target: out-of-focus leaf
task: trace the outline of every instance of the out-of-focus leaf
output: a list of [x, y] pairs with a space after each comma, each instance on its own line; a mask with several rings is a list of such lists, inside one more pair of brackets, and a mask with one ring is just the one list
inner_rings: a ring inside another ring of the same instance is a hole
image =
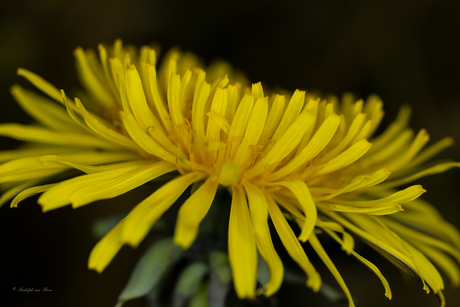
[[213, 271], [215, 271], [220, 280], [224, 283], [229, 283], [232, 277], [231, 275], [231, 271], [228, 256], [228, 254], [224, 252], [214, 250], [212, 251], [211, 251], [209, 255], [210, 261], [210, 265]]
[[[161, 287], [162, 282], [160, 280], [160, 282], [156, 284], [150, 292], [148, 292], [147, 297], [148, 302], [150, 307], [161, 307], [161, 304], [159, 299], [160, 295]], [[164, 275], [163, 278], [161, 279], [164, 279]]]
[[209, 307], [208, 296], [208, 283], [206, 282], [201, 285], [201, 288], [198, 293], [195, 294], [190, 301], [188, 307]]
[[314, 228], [314, 233], [317, 234], [322, 234], [323, 233], [322, 229], [318, 228]]
[[344, 294], [339, 292], [332, 287], [326, 283], [323, 282], [321, 287], [319, 291], [322, 295], [332, 302], [339, 304], [339, 303], [343, 303], [347, 302], [347, 298]]
[[168, 269], [173, 264], [179, 259], [183, 252], [183, 250], [178, 246], [174, 244], [171, 238], [168, 238], [157, 241], [150, 247], [137, 264], [126, 286], [123, 290], [119, 297], [119, 303], [132, 299], [146, 295], [160, 280], [163, 275]]
[[174, 292], [174, 296], [173, 307], [182, 307], [186, 301], [196, 294], [200, 289], [201, 282], [204, 276], [208, 273], [209, 269], [208, 265], [202, 262], [194, 262], [184, 269], [181, 274], [176, 284]]
[[231, 278], [231, 271], [228, 257], [227, 253], [222, 252], [218, 251], [210, 251], [210, 264], [211, 268], [210, 277], [209, 290], [208, 288], [209, 306], [212, 307], [224, 307], [227, 294], [229, 290]]
[[307, 280], [306, 276], [303, 274], [298, 273], [298, 271], [288, 267], [286, 267], [285, 270], [284, 277], [284, 281], [288, 282], [286, 283], [299, 284], [305, 284]]

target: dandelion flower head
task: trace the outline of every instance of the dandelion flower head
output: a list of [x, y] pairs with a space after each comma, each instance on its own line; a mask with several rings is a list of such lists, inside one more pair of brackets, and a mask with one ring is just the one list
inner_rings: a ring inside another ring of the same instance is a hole
[[[445, 272], [455, 286], [459, 284], [460, 238], [458, 231], [441, 217], [434, 207], [419, 198], [425, 191], [420, 185], [408, 185], [421, 177], [438, 173], [460, 166], [455, 162], [425, 163], [454, 142], [448, 137], [424, 149], [429, 137], [425, 129], [415, 133], [407, 126], [411, 110], [404, 106], [394, 122], [379, 135], [373, 136], [384, 114], [381, 100], [375, 95], [364, 101], [345, 94], [341, 101], [333, 97], [326, 100], [303, 91], [267, 95], [260, 83], [249, 85], [243, 77], [224, 64], [211, 65], [205, 72], [197, 56], [175, 50], [169, 51], [158, 66], [156, 49], [147, 46], [137, 50], [116, 41], [112, 47], [99, 46], [98, 53], [80, 48], [75, 50], [77, 70], [84, 90], [78, 98], [72, 98], [32, 72], [22, 69], [17, 71], [47, 96], [40, 95], [16, 85], [10, 90], [22, 108], [36, 120], [34, 125], [0, 124], [0, 135], [27, 142], [20, 149], [0, 152], [0, 182], [5, 191], [0, 200], [3, 204], [13, 197], [13, 208], [25, 198], [41, 193], [38, 203], [47, 211], [70, 205], [77, 208], [99, 200], [116, 197], [165, 174], [172, 173], [177, 175], [141, 202], [94, 247], [89, 259], [89, 268], [102, 272], [124, 244], [138, 246], [154, 224], [190, 186], [199, 183], [196, 190], [180, 207], [175, 225], [174, 242], [185, 249], [189, 248], [199, 236], [199, 226], [213, 203], [218, 188], [227, 189], [231, 195], [231, 208], [228, 226], [228, 251], [236, 293], [241, 298], [252, 298], [256, 295], [258, 253], [268, 265], [270, 276], [264, 287], [266, 297], [275, 294], [283, 282], [284, 266], [272, 242], [271, 223], [289, 255], [306, 274], [308, 287], [318, 292], [322, 284], [320, 275], [310, 261], [302, 244], [309, 244], [333, 275], [349, 300], [349, 305], [354, 306], [352, 297], [341, 275], [320, 242], [321, 236], [327, 236], [338, 242], [346, 253], [352, 255], [377, 275], [383, 286], [387, 297], [392, 298], [389, 284], [377, 267], [354, 250], [354, 238], [360, 238], [397, 265], [418, 278], [427, 292], [434, 291], [442, 300], [443, 280], [437, 268]], [[80, 170], [83, 174], [56, 182], [51, 179], [70, 169]]]

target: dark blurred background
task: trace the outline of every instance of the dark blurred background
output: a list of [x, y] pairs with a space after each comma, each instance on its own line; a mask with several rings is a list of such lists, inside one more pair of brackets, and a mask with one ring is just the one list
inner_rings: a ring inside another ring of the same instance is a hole
[[[158, 41], [165, 50], [174, 45], [195, 52], [208, 62], [217, 57], [226, 60], [245, 72], [252, 82], [262, 81], [266, 86], [290, 89], [315, 89], [339, 95], [350, 90], [363, 98], [374, 92], [382, 97], [386, 114], [383, 125], [387, 125], [395, 116], [400, 105], [409, 104], [413, 107], [412, 127], [416, 130], [427, 128], [433, 142], [449, 135], [460, 141], [460, 59], [460, 2], [427, 0], [346, 1], [340, 0], [310, 1], [256, 1], [252, 0], [214, 1], [81, 0], [32, 0], [4, 1], [0, 2], [0, 122], [31, 122], [9, 95], [9, 88], [15, 83], [28, 84], [16, 74], [16, 68], [23, 67], [37, 73], [58, 87], [71, 91], [78, 86], [72, 53], [76, 47], [95, 48], [99, 42], [111, 43], [119, 37], [127, 44], [143, 45]], [[92, 236], [91, 226], [94, 220], [111, 212], [126, 210], [150, 191], [141, 191], [123, 196], [118, 202], [106, 201], [74, 210], [68, 207], [43, 214], [33, 198], [11, 210], [7, 204], [0, 209], [0, 306], [113, 306], [140, 252], [126, 246], [102, 275], [86, 269], [86, 263], [90, 252], [97, 240]], [[419, 284], [401, 276], [400, 272], [369, 248], [360, 245], [360, 252], [379, 266], [391, 285], [394, 295], [390, 302], [386, 299], [378, 279], [356, 261], [343, 255], [337, 247], [331, 254], [359, 306], [440, 306], [435, 297], [424, 293]], [[448, 221], [460, 227], [459, 190], [460, 170], [452, 170], [447, 173], [418, 181], [429, 191], [424, 197], [438, 207]], [[282, 287], [278, 297], [281, 306], [348, 306], [332, 303], [302, 286]], [[460, 290], [451, 288], [446, 278], [446, 295], [448, 306], [460, 306]], [[12, 289], [20, 287], [50, 288], [52, 293], [17, 293]], [[442, 154], [460, 161], [460, 144]], [[15, 142], [1, 137], [1, 149], [15, 146]], [[334, 286], [333, 279], [322, 269], [324, 279]], [[145, 306], [142, 299], [126, 306]]]

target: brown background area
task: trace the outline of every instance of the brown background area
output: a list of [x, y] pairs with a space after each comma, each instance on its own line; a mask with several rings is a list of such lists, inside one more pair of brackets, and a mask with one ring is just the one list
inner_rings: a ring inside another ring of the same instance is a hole
[[[412, 126], [416, 130], [427, 128], [433, 142], [449, 135], [460, 141], [460, 65], [459, 54], [460, 6], [458, 1], [402, 1], [398, 0], [376, 1], [257, 1], [253, 0], [209, 1], [85, 0], [81, 1], [53, 0], [0, 1], [0, 122], [30, 122], [7, 92], [13, 83], [28, 84], [14, 74], [18, 67], [24, 67], [39, 74], [57, 86], [71, 92], [78, 85], [73, 64], [72, 50], [76, 47], [95, 48], [99, 42], [110, 42], [119, 37], [126, 43], [140, 45], [158, 41], [166, 51], [173, 44], [194, 52], [210, 62], [215, 56], [225, 59], [246, 72], [251, 81], [291, 89], [317, 89], [339, 95], [349, 90], [363, 97], [373, 92], [381, 96], [385, 104], [386, 115], [383, 125], [391, 121], [402, 104], [410, 104], [413, 108]], [[18, 209], [0, 207], [0, 306], [113, 306], [140, 252], [125, 246], [102, 276], [86, 269], [87, 256], [96, 241], [91, 234], [92, 221], [113, 211], [126, 210], [150, 191], [145, 190], [123, 196], [118, 202], [106, 201], [76, 210], [66, 208], [42, 214], [34, 199], [20, 204]], [[393, 301], [386, 300], [378, 279], [354, 260], [343, 256], [340, 250], [332, 248], [332, 256], [359, 306], [439, 306], [434, 295], [425, 295], [419, 284], [402, 278], [400, 273], [368, 248], [360, 247], [364, 254], [377, 264], [390, 282], [394, 295]], [[460, 170], [454, 170], [445, 174], [420, 180], [428, 192], [424, 197], [438, 207], [448, 221], [460, 226], [459, 189]], [[333, 304], [303, 287], [284, 287], [279, 293], [280, 306], [346, 306], [346, 304]], [[448, 306], [460, 306], [460, 290], [452, 288], [446, 279], [446, 295]], [[12, 287], [49, 287], [53, 293], [22, 294], [13, 292]], [[460, 160], [460, 146], [456, 145], [441, 155]], [[15, 142], [1, 137], [1, 148], [13, 147]], [[144, 306], [143, 300], [125, 306]], [[324, 269], [323, 278], [334, 284]]]

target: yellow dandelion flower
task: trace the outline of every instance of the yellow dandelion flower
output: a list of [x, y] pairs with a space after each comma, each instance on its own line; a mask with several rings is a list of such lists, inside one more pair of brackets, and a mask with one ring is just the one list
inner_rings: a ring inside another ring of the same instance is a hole
[[[10, 90], [18, 102], [38, 123], [33, 125], [0, 124], [0, 135], [28, 142], [22, 148], [0, 152], [0, 182], [5, 190], [0, 203], [12, 198], [12, 208], [25, 198], [41, 193], [38, 202], [45, 212], [68, 205], [77, 208], [99, 200], [116, 197], [165, 174], [174, 172], [178, 175], [141, 202], [95, 246], [89, 258], [89, 268], [102, 272], [124, 244], [137, 246], [146, 236], [152, 226], [192, 184], [202, 182], [197, 189], [179, 208], [173, 241], [185, 249], [189, 248], [197, 238], [200, 224], [208, 212], [219, 187], [225, 187], [232, 195], [228, 232], [228, 251], [236, 293], [242, 299], [256, 296], [258, 253], [268, 265], [270, 276], [265, 286], [265, 296], [276, 294], [283, 280], [283, 264], [274, 247], [269, 228], [270, 220], [288, 253], [306, 274], [308, 287], [317, 292], [321, 287], [321, 278], [305, 252], [301, 242], [308, 242], [333, 275], [349, 300], [349, 305], [354, 306], [352, 297], [340, 273], [321, 245], [317, 229], [329, 236], [376, 274], [382, 283], [387, 297], [391, 299], [391, 290], [387, 281], [375, 265], [354, 251], [354, 237], [362, 239], [398, 266], [419, 278], [427, 292], [431, 290], [444, 301], [442, 293], [444, 286], [438, 267], [458, 286], [460, 279], [460, 236], [457, 230], [443, 219], [432, 206], [418, 198], [426, 191], [419, 185], [406, 185], [423, 176], [439, 173], [460, 165], [455, 162], [424, 163], [454, 142], [449, 137], [423, 149], [429, 138], [425, 129], [415, 133], [407, 127], [410, 109], [404, 106], [395, 121], [378, 137], [373, 136], [383, 116], [382, 103], [378, 97], [355, 101], [351, 95], [345, 95], [340, 103], [334, 98], [328, 101], [298, 90], [291, 95], [266, 95], [260, 82], [248, 87], [245, 80], [223, 66], [212, 66], [206, 74], [195, 56], [174, 50], [166, 54], [158, 70], [156, 49], [143, 46], [138, 53], [134, 47], [123, 47], [120, 40], [109, 48], [99, 45], [99, 54], [78, 48], [75, 53], [78, 72], [85, 90], [81, 99], [72, 99], [32, 72], [22, 69], [17, 71], [47, 96], [38, 95], [17, 85]], [[85, 174], [57, 182], [51, 179], [69, 169], [77, 169]]]

